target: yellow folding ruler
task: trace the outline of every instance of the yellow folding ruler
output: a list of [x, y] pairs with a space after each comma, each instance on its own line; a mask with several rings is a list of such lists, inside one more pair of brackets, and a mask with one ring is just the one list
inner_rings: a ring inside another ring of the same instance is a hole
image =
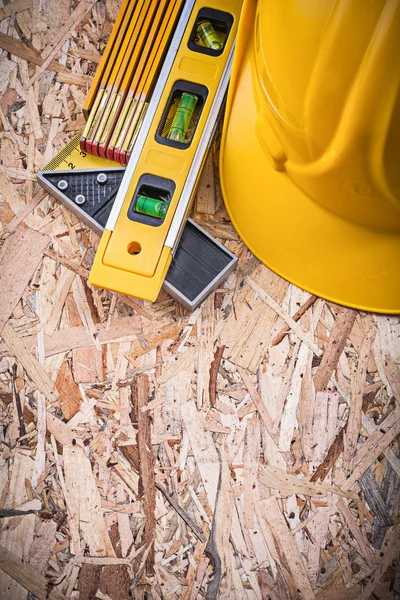
[[[154, 301], [159, 293], [176, 249], [186, 220], [190, 204], [211, 140], [216, 121], [224, 99], [229, 80], [235, 38], [242, 0], [187, 0], [184, 6], [125, 173], [105, 227], [90, 275], [90, 281], [93, 285]], [[215, 37], [215, 43], [204, 44], [207, 34]]]

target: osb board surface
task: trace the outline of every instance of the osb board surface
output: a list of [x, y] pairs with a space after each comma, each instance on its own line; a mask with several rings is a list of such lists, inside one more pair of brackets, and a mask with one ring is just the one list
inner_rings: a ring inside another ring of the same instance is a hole
[[33, 175], [82, 127], [81, 105], [118, 10], [118, 1], [15, 0], [0, 7], [0, 161], [1, 234], [0, 365], [1, 440], [0, 477], [0, 595], [1, 599], [52, 598], [91, 599], [160, 598], [339, 599], [398, 598], [400, 593], [399, 541], [400, 319], [355, 312], [313, 298], [282, 280], [256, 261], [239, 240], [222, 206], [217, 172], [218, 144], [214, 148], [200, 182], [194, 212], [195, 219], [239, 256], [239, 269], [192, 315], [163, 293], [154, 305], [91, 288], [86, 280], [99, 238], [37, 187]]

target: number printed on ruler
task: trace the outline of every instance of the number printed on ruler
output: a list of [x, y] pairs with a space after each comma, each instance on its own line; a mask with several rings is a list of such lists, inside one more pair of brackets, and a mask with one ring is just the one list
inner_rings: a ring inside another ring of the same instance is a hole
[[[82, 158], [86, 158], [87, 154], [87, 153], [82, 151], [77, 148], [75, 148], [70, 158], [73, 160], [74, 156], [75, 153], [79, 152], [79, 156]], [[63, 159], [63, 163], [66, 163], [67, 167], [68, 168], [72, 170], [76, 168], [76, 163], [74, 162], [68, 161], [65, 159]]]
[[106, 159], [94, 156], [87, 153], [80, 148], [79, 142], [82, 135], [80, 131], [59, 154], [54, 158], [44, 167], [44, 171], [60, 170], [71, 169], [69, 170], [90, 169], [103, 169], [114, 168], [124, 166], [119, 163]]

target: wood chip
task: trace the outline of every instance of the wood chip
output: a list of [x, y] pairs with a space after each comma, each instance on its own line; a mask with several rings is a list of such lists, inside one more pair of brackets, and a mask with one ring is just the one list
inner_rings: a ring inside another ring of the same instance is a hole
[[218, 484], [219, 462], [218, 455], [210, 432], [205, 431], [198, 414], [195, 404], [191, 400], [182, 405], [180, 411], [189, 439], [190, 443], [207, 495], [209, 505], [213, 511], [215, 506]]
[[[45, 352], [45, 356], [47, 357], [62, 353], [73, 349], [87, 347], [95, 344], [92, 338], [88, 334], [86, 329], [82, 326], [79, 326], [57, 331], [51, 336], [44, 336]], [[129, 340], [134, 341], [141, 328], [140, 322], [136, 316], [116, 319], [108, 330], [105, 323], [96, 324], [96, 330], [100, 344], [104, 344]], [[29, 336], [24, 340], [29, 348], [33, 348], [36, 336]], [[7, 347], [0, 345], [0, 351], [5, 352]]]
[[196, 208], [197, 212], [212, 215], [214, 215], [217, 209], [217, 202], [215, 185], [214, 162], [213, 147], [212, 147], [203, 169], [196, 191]]
[[338, 471], [334, 481], [336, 485], [340, 486], [343, 491], [349, 491], [366, 470], [400, 433], [400, 409], [397, 408], [381, 423], [379, 429], [370, 436], [367, 441], [363, 444], [354, 457], [353, 462], [353, 471], [347, 479], [343, 471]]
[[314, 600], [315, 596], [305, 570], [303, 561], [295, 541], [291, 534], [284, 517], [279, 507], [276, 497], [273, 496], [263, 502], [264, 508], [263, 515], [265, 520], [274, 539], [275, 545], [278, 551], [282, 553], [284, 561], [285, 567], [289, 573], [294, 586], [292, 590], [295, 598], [301, 598], [309, 600]]
[[[18, 572], [19, 563], [27, 560], [30, 547], [33, 541], [35, 518], [34, 514], [28, 514], [22, 517], [13, 517], [18, 520], [12, 523], [13, 518], [6, 518], [1, 521], [2, 529], [0, 533], [0, 567], [7, 575], [0, 576], [0, 597], [5, 600], [23, 600], [27, 596], [21, 586], [25, 587], [18, 577], [13, 576]], [[9, 489], [5, 499], [5, 508], [22, 507], [29, 499], [25, 483], [31, 481], [34, 463], [30, 455], [17, 450], [14, 456], [13, 466], [9, 483]]]
[[65, 474], [65, 482], [73, 518], [79, 526], [80, 531], [84, 540], [87, 545], [92, 556], [115, 556], [107, 531], [102, 512], [100, 494], [91, 467], [90, 461], [81, 447], [77, 445], [67, 445], [62, 448]]
[[[44, 576], [33, 568], [25, 564], [13, 554], [3, 547], [0, 547], [0, 569], [10, 577], [11, 577], [22, 586], [40, 600], [67, 600], [66, 596], [58, 590], [52, 587]], [[12, 599], [9, 596], [9, 600], [17, 600], [17, 596], [14, 595]], [[4, 600], [8, 600], [8, 595], [3, 595]]]
[[351, 401], [347, 427], [345, 441], [343, 468], [351, 472], [353, 458], [356, 451], [358, 437], [361, 425], [361, 417], [363, 397], [368, 362], [371, 349], [376, 332], [375, 328], [370, 328], [361, 345], [359, 359], [357, 367], [352, 375], [351, 388]]
[[37, 361], [28, 350], [21, 338], [18, 337], [11, 326], [7, 323], [4, 327], [1, 334], [5, 343], [12, 354], [23, 366], [28, 375], [37, 387], [50, 402], [55, 402], [59, 397], [59, 392], [48, 375]]
[[358, 481], [358, 483], [370, 508], [374, 511], [376, 518], [380, 523], [389, 527], [392, 523], [392, 516], [386, 506], [385, 500], [370, 468], [368, 468], [363, 474]]
[[90, 11], [93, 6], [94, 2], [93, 0], [81, 0], [81, 1], [70, 16], [65, 24], [53, 39], [46, 47], [46, 49], [42, 52], [41, 57], [44, 61], [40, 68], [36, 72], [29, 82], [29, 86], [32, 86], [39, 77], [52, 62], [59, 52], [61, 47], [68, 38], [70, 37], [75, 26], [82, 21], [83, 17]]
[[[276, 317], [276, 313], [271, 309], [266, 309], [264, 303], [258, 296], [254, 297], [254, 293], [249, 287], [245, 286], [241, 288], [235, 303], [236, 311], [232, 311], [223, 326], [220, 336], [220, 343], [225, 346], [224, 357], [250, 371], [256, 373], [268, 346], [269, 340]], [[264, 289], [270, 289], [270, 295], [276, 302], [281, 302], [286, 292], [288, 285], [280, 278], [263, 266], [258, 266], [252, 273], [252, 280]]]
[[[27, 46], [22, 42], [15, 38], [0, 32], [0, 48], [39, 67], [43, 65], [44, 61], [41, 57], [39, 52], [33, 48]], [[78, 86], [90, 84], [92, 77], [78, 73], [74, 73], [56, 60], [51, 60], [48, 69], [57, 73], [57, 80], [64, 83]]]
[[259, 297], [279, 315], [290, 327], [293, 332], [319, 357], [320, 351], [316, 345], [303, 331], [301, 327], [295, 322], [293, 318], [282, 310], [278, 302], [277, 302], [259, 285], [249, 277], [247, 276], [244, 281], [249, 285], [253, 291], [257, 293]]
[[0, 252], [0, 265], [2, 289], [2, 293], [0, 297], [0, 334], [33, 275], [42, 257], [43, 252], [49, 241], [48, 237], [30, 229], [20, 226], [5, 242]]
[[98, 339], [98, 334], [87, 300], [82, 282], [80, 278], [74, 278], [72, 285], [73, 294], [77, 309], [83, 324], [88, 334], [97, 350], [101, 351], [101, 344]]
[[[7, 228], [8, 233], [14, 233], [18, 227], [30, 214], [46, 196], [46, 191], [41, 187], [29, 203], [25, 205], [25, 208], [18, 212], [12, 220], [8, 223]], [[46, 250], [42, 251], [45, 255]]]
[[321, 391], [326, 387], [344, 349], [348, 337], [354, 324], [357, 314], [354, 310], [346, 309], [338, 315], [330, 334], [328, 345], [325, 351], [319, 366], [314, 377], [314, 386], [316, 392]]
[[357, 600], [369, 600], [374, 591], [381, 581], [383, 576], [384, 575], [394, 559], [398, 554], [398, 540], [400, 533], [400, 525], [396, 525], [393, 529], [390, 541], [384, 552], [384, 556], [380, 560], [369, 581], [362, 592], [357, 598]]
[[[392, 519], [393, 519], [395, 510], [400, 498], [400, 478], [399, 474], [395, 472], [390, 462], [388, 461], [385, 473], [380, 490], [385, 507], [385, 515], [383, 519], [379, 514], [376, 514], [373, 524], [373, 527], [371, 537], [371, 545], [375, 548], [380, 549], [384, 541], [388, 529], [393, 523]], [[364, 493], [364, 497], [367, 498], [368, 490], [363, 486], [365, 474], [359, 479], [359, 484]], [[390, 525], [387, 524], [389, 520]]]
[[[300, 320], [300, 319], [305, 313], [314, 303], [318, 298], [312, 294], [307, 300], [292, 317], [293, 321], [296, 322]], [[272, 339], [271, 344], [272, 347], [278, 345], [290, 331], [291, 329], [289, 325], [287, 325]]]
[[71, 361], [65, 358], [57, 375], [56, 384], [57, 388], [60, 394], [60, 398], [59, 403], [64, 416], [68, 422], [79, 410], [83, 400], [79, 387], [74, 380], [72, 372]]
[[139, 490], [144, 500], [145, 524], [145, 535], [143, 540], [146, 545], [150, 544], [152, 549], [149, 553], [146, 562], [146, 569], [148, 574], [152, 575], [154, 564], [153, 541], [155, 529], [155, 493], [154, 460], [152, 451], [149, 413], [140, 410], [148, 404], [149, 388], [148, 377], [144, 374], [140, 374], [137, 378], [132, 387], [132, 395], [135, 403], [137, 403], [138, 419], [138, 441], [139, 463]]
[[363, 556], [366, 562], [372, 570], [374, 566], [373, 555], [371, 549], [361, 532], [355, 518], [354, 518], [347, 505], [344, 500], [340, 500], [336, 503], [338, 508], [342, 514], [349, 529], [357, 543], [360, 554]]
[[322, 497], [326, 497], [328, 493], [332, 493], [345, 497], [357, 499], [357, 495], [352, 493], [344, 492], [340, 489], [324, 484], [319, 484], [311, 481], [306, 477], [300, 477], [289, 474], [279, 468], [265, 465], [260, 465], [258, 473], [258, 478], [261, 483], [267, 487], [280, 490], [281, 493], [289, 495], [296, 493], [318, 498]]
[[249, 392], [253, 402], [262, 420], [265, 427], [273, 440], [274, 438], [274, 424], [266, 406], [264, 405], [263, 401], [258, 392], [256, 388], [252, 383], [250, 377], [246, 371], [240, 367], [238, 367], [238, 371], [242, 378]]
[[217, 380], [217, 375], [220, 363], [224, 350], [224, 346], [220, 346], [216, 351], [212, 362], [210, 367], [209, 374], [209, 401], [211, 406], [214, 407], [216, 406], [217, 398], [216, 388]]
[[55, 536], [57, 528], [57, 523], [52, 520], [48, 521], [42, 521], [34, 539], [30, 547], [28, 561], [29, 566], [42, 574], [45, 570], [53, 552], [56, 540]]
[[14, 0], [13, 3], [8, 5], [4, 8], [0, 10], [0, 21], [5, 20], [13, 14], [23, 11], [28, 10], [32, 8], [33, 0]]

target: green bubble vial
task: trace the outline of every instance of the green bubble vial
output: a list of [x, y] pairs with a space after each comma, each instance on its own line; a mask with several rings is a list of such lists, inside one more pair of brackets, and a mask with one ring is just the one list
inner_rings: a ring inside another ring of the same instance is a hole
[[196, 33], [205, 47], [209, 48], [213, 50], [222, 50], [223, 45], [217, 33], [214, 28], [209, 21], [205, 20], [199, 23], [196, 30]]
[[136, 202], [135, 207], [135, 212], [156, 218], [163, 219], [168, 209], [168, 203], [161, 200], [158, 200], [147, 196], [139, 195]]
[[180, 142], [184, 142], [192, 117], [198, 101], [198, 97], [196, 95], [184, 92], [181, 97], [168, 134], [168, 139]]

